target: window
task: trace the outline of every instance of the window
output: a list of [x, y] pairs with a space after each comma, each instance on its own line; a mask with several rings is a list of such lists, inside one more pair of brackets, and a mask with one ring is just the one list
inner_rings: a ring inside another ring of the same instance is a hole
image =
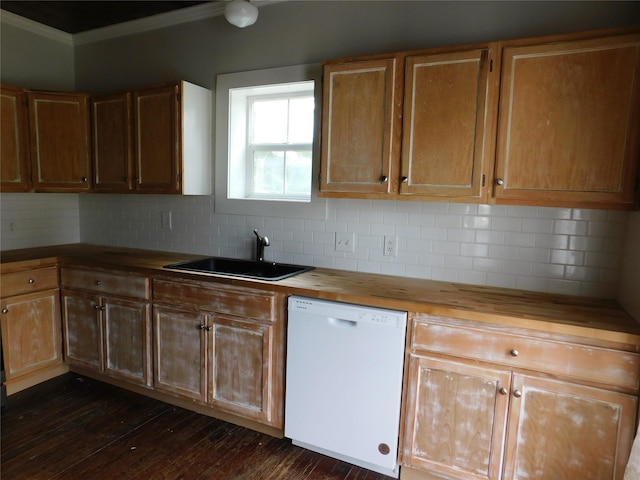
[[312, 180], [318, 176], [318, 154], [320, 65], [301, 65], [273, 69], [218, 75], [216, 87], [216, 139], [215, 208], [217, 212], [257, 215], [275, 215], [289, 217], [326, 218], [326, 201], [317, 197], [317, 184]]
[[228, 198], [299, 201], [311, 201], [312, 150], [314, 127], [314, 81], [234, 89], [230, 90], [230, 111], [229, 152], [230, 170], [228, 190]]

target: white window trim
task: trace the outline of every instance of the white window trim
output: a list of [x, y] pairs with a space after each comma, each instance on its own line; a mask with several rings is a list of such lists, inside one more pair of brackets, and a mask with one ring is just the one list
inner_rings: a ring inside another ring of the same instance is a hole
[[[319, 149], [319, 136], [321, 120], [321, 64], [307, 64], [286, 67], [218, 75], [216, 85], [216, 131], [215, 154], [215, 191], [214, 208], [216, 213], [318, 219], [326, 219], [326, 199], [318, 197]], [[312, 152], [312, 189], [310, 202], [280, 201], [269, 201], [262, 199], [228, 199], [228, 184], [229, 96], [229, 89], [292, 82], [306, 81], [315, 79], [315, 115], [314, 136]]]

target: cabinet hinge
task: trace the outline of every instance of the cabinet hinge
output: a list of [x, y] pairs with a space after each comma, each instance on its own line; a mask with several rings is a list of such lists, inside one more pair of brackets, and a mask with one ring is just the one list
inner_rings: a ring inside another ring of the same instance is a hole
[[490, 59], [490, 65], [489, 72], [492, 72], [493, 70], [493, 59]]
[[179, 93], [177, 93], [176, 98], [177, 102], [180, 103], [181, 101], [181, 94]]
[[486, 183], [486, 177], [483, 173], [481, 181], [481, 186], [484, 187]]

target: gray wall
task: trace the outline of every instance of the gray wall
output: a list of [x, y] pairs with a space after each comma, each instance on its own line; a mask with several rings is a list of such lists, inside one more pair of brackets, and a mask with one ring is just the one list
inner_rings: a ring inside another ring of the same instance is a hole
[[69, 42], [57, 41], [41, 35], [37, 35], [17, 27], [3, 23], [0, 29], [0, 78], [1, 82], [26, 88], [47, 90], [74, 91], [75, 87], [74, 50], [73, 45]]
[[237, 29], [220, 17], [118, 39], [77, 46], [76, 51], [76, 80], [78, 89], [98, 92], [112, 89], [142, 86], [150, 83], [184, 79], [210, 88], [214, 87], [216, 74], [323, 61], [330, 58], [533, 36], [612, 27], [640, 21], [640, 2], [509, 2], [351, 1], [289, 1], [261, 8], [257, 24], [244, 29]]

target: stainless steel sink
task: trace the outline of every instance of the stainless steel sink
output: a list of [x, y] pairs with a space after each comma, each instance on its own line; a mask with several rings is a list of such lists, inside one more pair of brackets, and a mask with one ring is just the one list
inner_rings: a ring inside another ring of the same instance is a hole
[[263, 280], [275, 281], [283, 279], [314, 269], [314, 267], [280, 263], [260, 262], [253, 260], [248, 260], [217, 257], [211, 257], [202, 259], [168, 265], [163, 268], [185, 271], [200, 272]]

